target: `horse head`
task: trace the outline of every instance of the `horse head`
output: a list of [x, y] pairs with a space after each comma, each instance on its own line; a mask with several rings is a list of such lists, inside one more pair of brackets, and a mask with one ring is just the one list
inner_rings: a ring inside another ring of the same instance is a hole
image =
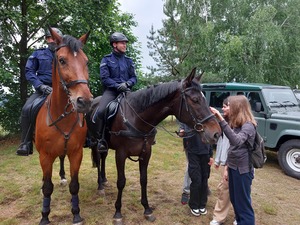
[[181, 99], [179, 109], [179, 114], [177, 118], [182, 122], [186, 124], [190, 127], [194, 129], [201, 135], [202, 139], [205, 143], [216, 143], [221, 134], [221, 129], [218, 122], [215, 117], [211, 112], [207, 103], [204, 95], [201, 90], [200, 81], [202, 77], [203, 73], [199, 76], [195, 76], [196, 72], [196, 68], [194, 68], [188, 77], [182, 80], [180, 84], [181, 94]]
[[83, 45], [86, 44], [89, 34], [89, 32], [85, 34], [78, 39], [68, 35], [65, 35], [62, 37], [58, 34], [53, 29], [49, 28], [51, 34], [57, 46], [55, 53], [52, 79], [53, 83], [53, 95], [62, 96], [70, 103], [77, 112], [84, 113], [88, 112], [91, 106], [92, 99], [93, 97], [90, 91], [88, 84], [89, 75], [88, 72], [88, 67], [87, 65], [88, 59], [82, 49]]

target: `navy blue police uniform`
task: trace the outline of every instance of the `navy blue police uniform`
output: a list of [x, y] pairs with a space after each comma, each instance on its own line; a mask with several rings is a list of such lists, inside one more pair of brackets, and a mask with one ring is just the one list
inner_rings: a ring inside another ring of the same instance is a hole
[[[130, 91], [133, 86], [137, 83], [137, 78], [135, 70], [135, 66], [131, 58], [127, 57], [124, 53], [120, 53], [113, 51], [111, 54], [105, 55], [101, 61], [100, 66], [100, 77], [104, 91], [100, 101], [97, 108], [97, 117], [94, 124], [90, 126], [94, 126], [97, 127], [97, 133], [93, 135], [96, 136], [98, 144], [99, 145], [98, 149], [101, 153], [101, 148], [104, 148], [103, 142], [105, 142], [103, 132], [104, 132], [105, 120], [104, 116], [107, 105], [113, 100], [121, 93], [125, 91], [118, 88], [122, 84], [126, 84], [126, 91]], [[104, 150], [102, 151], [107, 151], [107, 145]]]
[[[17, 155], [25, 155], [32, 154], [33, 147], [32, 140], [34, 127], [35, 123], [35, 119], [38, 111], [44, 102], [47, 96], [51, 90], [52, 84], [52, 61], [55, 53], [48, 48], [42, 48], [34, 51], [27, 61], [25, 69], [25, 75], [28, 82], [35, 88], [36, 92], [31, 95], [27, 100], [22, 109], [21, 116], [21, 128], [22, 132], [21, 137], [21, 143], [17, 151]], [[46, 91], [41, 89], [41, 86], [45, 86], [45, 85], [49, 86]]]

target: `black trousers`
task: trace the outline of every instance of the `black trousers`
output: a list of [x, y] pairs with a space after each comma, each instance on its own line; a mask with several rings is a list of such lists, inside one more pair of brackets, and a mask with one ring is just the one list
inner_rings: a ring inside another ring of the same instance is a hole
[[105, 108], [106, 110], [107, 105], [119, 95], [119, 92], [113, 89], [109, 88], [107, 88], [104, 92], [100, 100], [100, 101], [97, 112], [97, 119], [103, 120], [104, 118]]
[[188, 168], [188, 172], [191, 179], [190, 192], [190, 196], [189, 205], [191, 209], [196, 209], [205, 208], [207, 203], [208, 197], [208, 185], [209, 167], [208, 165], [210, 157], [208, 154], [202, 154], [200, 155], [193, 153], [188, 152], [188, 160], [189, 164]]
[[119, 92], [111, 88], [107, 88], [103, 93], [103, 94], [100, 99], [100, 103], [99, 101], [95, 114], [96, 112], [96, 117], [91, 122], [87, 121], [87, 123], [89, 130], [87, 135], [89, 139], [91, 134], [93, 136], [96, 138], [99, 139], [105, 138], [103, 136], [105, 121], [104, 115], [105, 117], [105, 112], [107, 105], [119, 95]]
[[21, 141], [24, 145], [27, 142], [31, 142], [32, 140], [33, 132], [35, 124], [36, 117], [39, 110], [42, 105], [46, 99], [46, 96], [39, 92], [35, 92], [28, 98], [22, 109], [21, 116], [21, 130], [22, 132], [21, 137]]

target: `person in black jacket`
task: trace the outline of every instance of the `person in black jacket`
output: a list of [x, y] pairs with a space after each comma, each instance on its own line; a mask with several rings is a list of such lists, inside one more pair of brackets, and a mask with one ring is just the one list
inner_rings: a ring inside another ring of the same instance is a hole
[[189, 205], [191, 212], [194, 216], [198, 216], [207, 214], [206, 206], [208, 198], [208, 189], [209, 165], [213, 164], [212, 153], [212, 148], [210, 144], [203, 143], [199, 134], [194, 130], [193, 130], [186, 125], [182, 123], [180, 125], [179, 136], [182, 136], [184, 139], [184, 145], [187, 152], [188, 162], [188, 172], [191, 179]]

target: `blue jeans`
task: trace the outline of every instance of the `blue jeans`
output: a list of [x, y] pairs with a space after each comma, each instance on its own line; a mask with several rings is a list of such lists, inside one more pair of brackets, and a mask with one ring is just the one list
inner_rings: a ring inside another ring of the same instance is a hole
[[238, 169], [236, 170], [229, 168], [228, 169], [229, 183], [229, 187], [230, 199], [234, 209], [235, 213], [236, 220], [238, 225], [255, 225], [255, 218], [254, 211], [252, 207], [251, 198], [251, 189], [252, 181], [254, 177], [253, 171], [247, 172], [249, 173], [240, 174]]

